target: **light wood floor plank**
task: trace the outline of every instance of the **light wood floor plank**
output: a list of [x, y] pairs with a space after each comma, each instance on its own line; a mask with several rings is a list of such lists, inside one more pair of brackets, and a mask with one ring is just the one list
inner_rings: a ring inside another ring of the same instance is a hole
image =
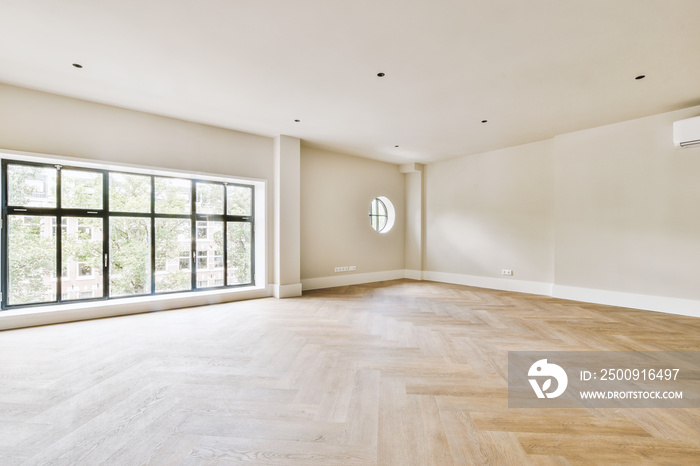
[[400, 280], [314, 291], [293, 299], [264, 299], [139, 315], [0, 332], [0, 465], [195, 465], [204, 464], [367, 465], [578, 464], [700, 464], [700, 409], [587, 409], [541, 410], [508, 408], [508, 351], [654, 351], [671, 350], [700, 351], [700, 319], [439, 283]]

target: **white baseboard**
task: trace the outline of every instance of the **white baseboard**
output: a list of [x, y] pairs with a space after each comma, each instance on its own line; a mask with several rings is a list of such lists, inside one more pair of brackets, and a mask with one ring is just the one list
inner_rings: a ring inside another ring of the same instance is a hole
[[406, 271], [403, 269], [396, 270], [375, 272], [351, 274], [340, 274], [336, 276], [321, 277], [315, 278], [301, 279], [303, 291], [327, 288], [360, 284], [399, 279], [406, 278]]
[[558, 285], [552, 283], [527, 281], [439, 272], [425, 271], [421, 276], [425, 280], [464, 285], [492, 289], [550, 296], [557, 298], [613, 306], [644, 310], [695, 317], [700, 317], [700, 301], [658, 296]]
[[301, 296], [302, 292], [302, 283], [295, 283], [297, 284], [277, 285], [273, 285], [273, 296], [279, 299], [284, 298], [288, 298]]
[[404, 278], [416, 280], [423, 280], [423, 271], [419, 270], [415, 270], [407, 269], [405, 271], [405, 276]]
[[560, 285], [554, 285], [552, 296], [558, 298], [585, 302], [652, 311], [695, 317], [700, 317], [700, 301], [658, 296], [638, 294]]
[[424, 280], [478, 287], [483, 288], [551, 296], [553, 287], [552, 283], [528, 281], [512, 279], [487, 277], [431, 271], [424, 271], [422, 274]]

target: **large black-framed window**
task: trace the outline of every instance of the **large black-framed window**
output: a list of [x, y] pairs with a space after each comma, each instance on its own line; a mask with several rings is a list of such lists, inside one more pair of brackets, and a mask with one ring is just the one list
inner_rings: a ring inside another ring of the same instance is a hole
[[252, 285], [254, 281], [254, 186], [247, 184], [73, 166], [2, 159], [2, 308], [162, 294]]

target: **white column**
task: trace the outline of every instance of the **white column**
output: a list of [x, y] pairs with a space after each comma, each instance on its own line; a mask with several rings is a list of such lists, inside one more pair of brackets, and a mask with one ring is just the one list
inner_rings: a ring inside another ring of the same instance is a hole
[[404, 258], [406, 274], [406, 278], [422, 280], [423, 264], [424, 221], [423, 208], [423, 165], [414, 163], [400, 165], [400, 170], [405, 176], [405, 247]]
[[284, 135], [280, 135], [274, 139], [274, 262], [275, 267], [273, 293], [276, 298], [283, 298], [300, 296], [302, 288], [300, 276], [300, 139]]

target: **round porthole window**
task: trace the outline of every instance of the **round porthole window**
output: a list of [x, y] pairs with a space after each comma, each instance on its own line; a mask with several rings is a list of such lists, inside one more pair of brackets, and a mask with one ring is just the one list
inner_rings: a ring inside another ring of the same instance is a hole
[[395, 213], [394, 206], [388, 198], [381, 196], [372, 200], [370, 205], [369, 214], [370, 223], [373, 229], [380, 233], [387, 233], [393, 227], [395, 220]]

